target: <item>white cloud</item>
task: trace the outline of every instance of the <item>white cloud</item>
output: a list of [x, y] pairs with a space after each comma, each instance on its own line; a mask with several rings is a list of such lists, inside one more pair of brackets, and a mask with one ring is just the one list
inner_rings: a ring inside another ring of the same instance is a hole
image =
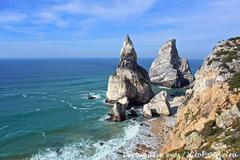
[[0, 24], [4, 24], [17, 23], [22, 21], [26, 19], [27, 17], [27, 15], [22, 13], [14, 12], [2, 12], [0, 15]]
[[[53, 24], [58, 27], [65, 27], [69, 23], [79, 23], [81, 26], [81, 21], [91, 21], [91, 23], [94, 23], [93, 19], [99, 19], [99, 18], [112, 21], [118, 21], [125, 20], [130, 18], [139, 16], [149, 10], [154, 4], [156, 0], [120, 0], [122, 1], [116, 0], [95, 1], [79, 0], [72, 0], [66, 4], [62, 1], [56, 1], [56, 3], [39, 8], [35, 10], [29, 10], [23, 14], [16, 11], [8, 12], [4, 13], [4, 12], [0, 13], [0, 24], [11, 24], [9, 23], [15, 24], [19, 22], [29, 22], [35, 24], [40, 24], [38, 23], [47, 24]], [[70, 16], [77, 16], [78, 21]], [[63, 16], [67, 14], [67, 18]]]
[[63, 4], [51, 7], [51, 11], [58, 13], [61, 12], [65, 12], [67, 13], [80, 15], [93, 16], [99, 17], [111, 20], [116, 20], [129, 18], [129, 16], [138, 16], [149, 10], [154, 5], [155, 1], [156, 0], [120, 0], [122, 1], [116, 0], [111, 0], [103, 1], [106, 3], [101, 3], [100, 1], [96, 2], [92, 2], [80, 0], [74, 0], [66, 4]]
[[37, 19], [35, 21], [38, 23], [50, 24], [54, 24], [58, 27], [65, 27], [67, 25], [67, 21], [65, 21], [62, 19], [56, 14], [52, 12], [41, 12], [33, 16]]

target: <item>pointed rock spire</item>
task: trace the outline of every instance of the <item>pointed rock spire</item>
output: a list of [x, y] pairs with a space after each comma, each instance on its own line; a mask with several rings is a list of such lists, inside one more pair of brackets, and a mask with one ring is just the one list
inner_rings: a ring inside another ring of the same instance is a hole
[[160, 48], [158, 55], [173, 57], [178, 57], [178, 52], [176, 46], [176, 39], [172, 39], [168, 41], [163, 44]]
[[133, 48], [133, 44], [129, 36], [130, 35], [126, 35], [124, 42], [124, 45], [131, 45]]
[[120, 56], [120, 61], [117, 68], [115, 73], [109, 77], [107, 94], [106, 95], [107, 97], [106, 102], [110, 103], [114, 103], [118, 102], [120, 103], [127, 108], [129, 107], [129, 104], [133, 104], [140, 105], [144, 104], [150, 101], [150, 100], [153, 96], [153, 92], [151, 88], [150, 79], [147, 71], [143, 68], [137, 64], [137, 55], [133, 46], [133, 44], [131, 40], [128, 35], [127, 35], [123, 43], [123, 46], [120, 53], [121, 57]]
[[127, 60], [128, 61], [132, 61], [136, 62], [137, 60], [137, 56], [136, 52], [134, 48], [134, 46], [129, 36], [130, 35], [127, 35], [123, 43], [123, 45], [120, 53], [121, 59], [121, 61]]

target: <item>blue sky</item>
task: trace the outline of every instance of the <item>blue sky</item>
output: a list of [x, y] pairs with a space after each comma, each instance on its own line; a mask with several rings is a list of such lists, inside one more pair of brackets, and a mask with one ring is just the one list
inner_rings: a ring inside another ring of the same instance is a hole
[[123, 40], [126, 34], [130, 34], [130, 36], [134, 42], [138, 57], [145, 58], [145, 57], [152, 58], [157, 55], [160, 45], [166, 41], [173, 38], [177, 38], [177, 45], [180, 55], [185, 58], [202, 58], [206, 57], [217, 42], [221, 40], [240, 35], [240, 1], [238, 0], [90, 0], [21, 0], [0, 0], [0, 58], [53, 58], [76, 57], [118, 57]]

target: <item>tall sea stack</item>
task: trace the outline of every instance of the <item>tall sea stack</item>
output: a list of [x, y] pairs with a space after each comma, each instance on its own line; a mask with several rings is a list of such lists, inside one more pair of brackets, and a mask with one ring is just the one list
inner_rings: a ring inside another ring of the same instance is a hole
[[141, 105], [146, 103], [150, 101], [153, 96], [153, 92], [151, 88], [150, 79], [147, 71], [143, 68], [137, 64], [137, 55], [132, 42], [128, 35], [125, 39], [126, 40], [124, 40], [120, 55], [120, 61], [117, 68], [115, 73], [109, 77], [107, 96], [106, 102], [110, 103], [114, 104], [112, 103], [118, 102], [125, 106], [127, 106], [130, 104], [137, 105]]
[[192, 83], [193, 81], [193, 75], [192, 75], [190, 67], [187, 60], [185, 59], [181, 59], [178, 54], [178, 52], [176, 46], [176, 40], [174, 39], [163, 44], [160, 48], [159, 53], [157, 57], [153, 62], [150, 68], [149, 74], [152, 83], [158, 84], [162, 86], [173, 88], [177, 88], [186, 86]]

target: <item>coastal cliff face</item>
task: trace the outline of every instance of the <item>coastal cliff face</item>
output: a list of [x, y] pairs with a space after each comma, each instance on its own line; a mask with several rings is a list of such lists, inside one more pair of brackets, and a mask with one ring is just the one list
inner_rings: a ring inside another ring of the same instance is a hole
[[120, 61], [117, 68], [115, 73], [109, 77], [108, 85], [107, 96], [106, 102], [111, 103], [119, 102], [120, 103], [126, 107], [130, 104], [144, 104], [150, 101], [150, 100], [153, 96], [153, 92], [151, 88], [150, 80], [148, 74], [148, 72], [143, 68], [137, 64], [137, 55], [132, 42], [128, 35], [123, 44], [120, 55]]
[[177, 122], [175, 126], [170, 133], [168, 140], [161, 149], [161, 153], [165, 154], [168, 153], [178, 153], [198, 151], [229, 153], [240, 152], [240, 91], [240, 37], [237, 37], [218, 43], [208, 58], [204, 62], [200, 69], [195, 76], [195, 83], [190, 95], [188, 96], [186, 101], [182, 105], [178, 115]]
[[178, 54], [178, 52], [176, 46], [176, 40], [174, 39], [169, 41], [162, 45], [159, 51], [158, 57], [154, 60], [150, 68], [149, 74], [150, 76], [151, 82], [154, 83], [167, 87], [177, 88], [186, 86], [192, 83], [193, 79], [193, 75], [191, 74], [191, 70], [187, 60], [185, 59], [181, 59]]

